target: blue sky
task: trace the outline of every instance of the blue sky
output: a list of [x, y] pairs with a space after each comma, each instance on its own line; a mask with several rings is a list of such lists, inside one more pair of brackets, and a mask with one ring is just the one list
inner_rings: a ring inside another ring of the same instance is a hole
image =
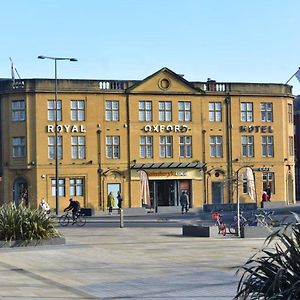
[[[184, 74], [187, 80], [196, 81], [204, 81], [209, 77], [221, 82], [256, 82], [285, 83], [300, 66], [299, 0], [246, 0], [242, 1], [224, 0], [111, 0], [17, 0], [1, 2], [1, 18], [0, 77], [11, 77], [9, 56], [13, 59], [15, 66], [22, 78], [53, 78], [53, 61], [37, 60], [38, 55], [78, 58], [78, 62], [58, 62], [58, 78], [107, 79], [143, 79], [163, 67], [167, 67], [179, 74]], [[289, 83], [294, 86], [294, 94], [300, 94], [300, 84], [294, 77]]]

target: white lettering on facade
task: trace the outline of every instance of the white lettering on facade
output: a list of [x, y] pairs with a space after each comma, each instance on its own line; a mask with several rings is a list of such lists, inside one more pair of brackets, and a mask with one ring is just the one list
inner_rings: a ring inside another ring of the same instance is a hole
[[63, 125], [65, 129], [65, 132], [69, 132], [70, 126], [71, 125]]
[[79, 130], [81, 133], [85, 133], [86, 131], [85, 127], [82, 125], [80, 125], [79, 128]]
[[265, 133], [273, 133], [273, 127], [271, 126], [264, 126], [254, 125], [251, 125], [247, 126], [240, 126], [240, 132], [244, 132], [253, 133], [251, 132], [258, 133], [258, 132]]
[[186, 176], [186, 172], [184, 171], [177, 171], [176, 174], [178, 176]]
[[47, 128], [46, 130], [49, 134], [49, 132], [54, 133], [54, 125], [47, 125]]
[[156, 125], [146, 125], [143, 127], [143, 131], [146, 132], [158, 132], [156, 133], [165, 132], [187, 132], [188, 130], [188, 126], [184, 125], [160, 125], [154, 124]]
[[[85, 133], [86, 131], [86, 129], [84, 125], [72, 125], [66, 124], [64, 125], [57, 125], [56, 128], [58, 133], [64, 132], [67, 133], [71, 132], [72, 133]], [[49, 133], [54, 133], [55, 131], [55, 126], [53, 125], [47, 125], [46, 128], [46, 132]]]
[[76, 132], [77, 134], [78, 132], [78, 127], [75, 125], [74, 125], [71, 130], [72, 133]]
[[259, 167], [257, 168], [252, 168], [253, 170], [254, 171], [267, 172], [271, 170], [271, 167]]

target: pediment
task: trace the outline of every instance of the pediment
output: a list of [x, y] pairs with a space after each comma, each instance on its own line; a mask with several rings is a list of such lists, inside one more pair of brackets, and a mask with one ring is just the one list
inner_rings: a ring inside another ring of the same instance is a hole
[[159, 94], [163, 93], [170, 94], [195, 94], [203, 91], [197, 88], [191, 83], [183, 78], [183, 76], [179, 75], [167, 68], [162, 68], [162, 69], [146, 78], [128, 89], [127, 91], [131, 93], [155, 93]]

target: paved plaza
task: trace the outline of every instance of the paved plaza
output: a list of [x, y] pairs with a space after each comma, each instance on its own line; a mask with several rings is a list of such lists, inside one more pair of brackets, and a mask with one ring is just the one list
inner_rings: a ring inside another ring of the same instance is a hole
[[59, 228], [66, 238], [66, 244], [62, 245], [0, 249], [0, 299], [151, 299], [209, 299], [218, 300], [233, 299], [239, 279], [235, 274], [237, 267], [244, 263], [247, 259], [263, 245], [264, 239], [239, 239], [228, 236], [215, 238], [183, 237], [181, 227], [136, 228], [100, 227], [76, 227], [70, 226], [66, 228]]

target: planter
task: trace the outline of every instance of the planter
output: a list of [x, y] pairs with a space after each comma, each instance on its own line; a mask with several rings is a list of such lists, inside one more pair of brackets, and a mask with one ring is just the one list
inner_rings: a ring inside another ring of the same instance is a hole
[[286, 230], [286, 232], [289, 236], [291, 233], [291, 228], [287, 228], [287, 229], [283, 226], [279, 227], [275, 227], [257, 226], [244, 226], [246, 227], [241, 227], [241, 237], [244, 238], [266, 238], [270, 235], [277, 231], [281, 231]]
[[218, 232], [218, 227], [216, 226], [210, 226], [192, 225], [183, 225], [182, 230], [183, 236], [200, 237], [215, 237], [219, 235]]

